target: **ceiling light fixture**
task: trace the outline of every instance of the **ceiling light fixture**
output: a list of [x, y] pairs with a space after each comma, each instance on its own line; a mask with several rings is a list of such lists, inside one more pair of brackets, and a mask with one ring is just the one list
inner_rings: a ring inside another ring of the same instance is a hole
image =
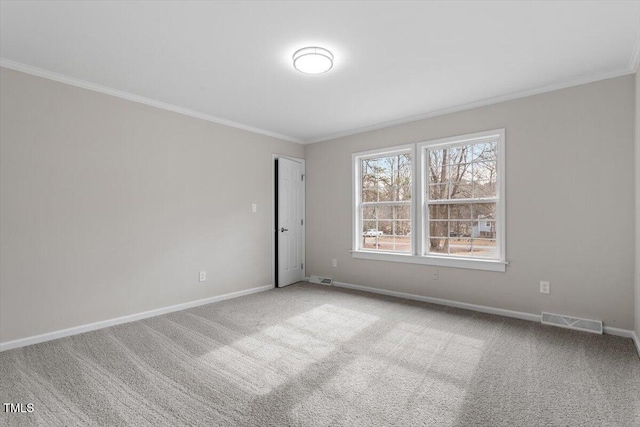
[[320, 74], [329, 71], [333, 66], [333, 55], [329, 50], [318, 47], [306, 47], [296, 51], [293, 56], [293, 64], [294, 68], [303, 73], [308, 74]]

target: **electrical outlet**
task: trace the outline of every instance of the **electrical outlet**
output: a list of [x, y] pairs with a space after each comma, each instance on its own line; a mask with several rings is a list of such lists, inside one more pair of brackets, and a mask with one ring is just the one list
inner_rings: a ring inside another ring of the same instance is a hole
[[252, 204], [252, 212], [255, 213], [257, 212], [257, 204], [253, 203], [255, 204]]
[[201, 282], [206, 281], [206, 271], [200, 271], [199, 274], [199, 281]]
[[337, 268], [337, 259], [332, 259], [332, 266], [333, 268]]
[[540, 293], [545, 294], [549, 294], [550, 292], [550, 282], [548, 281], [540, 281]]
[[431, 278], [432, 276], [432, 280], [438, 280], [439, 278], [439, 272], [440, 271], [436, 270], [432, 273]]

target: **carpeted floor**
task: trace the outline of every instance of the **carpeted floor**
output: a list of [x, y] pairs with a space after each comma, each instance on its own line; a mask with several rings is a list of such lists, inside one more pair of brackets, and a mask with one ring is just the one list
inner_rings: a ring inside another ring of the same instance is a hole
[[483, 426], [640, 426], [640, 361], [630, 339], [570, 331], [519, 320], [335, 288], [300, 284], [15, 350], [0, 353], [0, 401], [34, 403], [34, 413], [0, 413], [0, 425], [237, 425], [380, 426], [384, 425]]

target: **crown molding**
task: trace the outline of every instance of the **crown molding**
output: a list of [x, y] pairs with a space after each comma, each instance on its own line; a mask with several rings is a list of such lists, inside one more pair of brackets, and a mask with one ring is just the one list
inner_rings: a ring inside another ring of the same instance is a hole
[[0, 67], [6, 68], [109, 95], [121, 98], [184, 115], [259, 134], [301, 144], [311, 144], [335, 139], [426, 119], [509, 101], [598, 81], [635, 73], [638, 69], [640, 58], [640, 38], [634, 53], [627, 67], [600, 74], [580, 77], [572, 80], [482, 100], [425, 113], [340, 132], [317, 138], [304, 140], [236, 122], [137, 95], [46, 70], [3, 58], [0, 58]]
[[304, 141], [303, 144], [311, 144], [335, 139], [380, 129], [422, 120], [435, 117], [491, 105], [545, 93], [580, 85], [622, 76], [635, 73], [629, 68], [622, 68], [608, 72], [589, 76], [585, 76], [572, 80], [500, 96], [451, 107], [395, 120], [383, 122], [378, 124], [354, 129], [326, 136], [311, 140]]
[[113, 96], [165, 110], [192, 117], [227, 126], [279, 139], [297, 143], [303, 143], [302, 140], [289, 136], [280, 134], [263, 129], [247, 125], [182, 107], [108, 87], [72, 77], [28, 65], [4, 58], [0, 58], [0, 67], [14, 70], [66, 84]]

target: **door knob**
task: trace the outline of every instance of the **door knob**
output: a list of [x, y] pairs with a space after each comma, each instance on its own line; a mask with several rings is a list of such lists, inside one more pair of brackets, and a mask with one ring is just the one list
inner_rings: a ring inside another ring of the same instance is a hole
[[283, 226], [281, 229], [281, 233], [282, 232], [288, 231], [288, 229], [285, 229]]

